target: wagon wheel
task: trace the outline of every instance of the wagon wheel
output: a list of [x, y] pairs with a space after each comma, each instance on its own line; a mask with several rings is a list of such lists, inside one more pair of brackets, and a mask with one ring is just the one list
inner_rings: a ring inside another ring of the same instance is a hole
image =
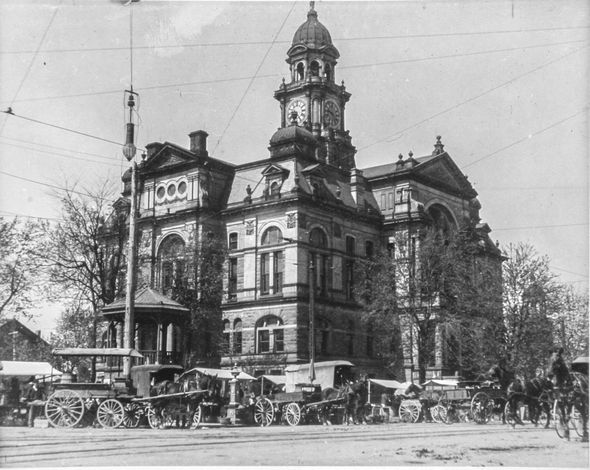
[[96, 416], [98, 423], [104, 428], [115, 428], [122, 424], [124, 417], [124, 408], [120, 401], [113, 399], [108, 399], [101, 402], [97, 409]]
[[255, 404], [254, 415], [254, 419], [255, 423], [261, 426], [266, 426], [270, 425], [273, 421], [274, 417], [274, 407], [272, 403], [269, 399], [265, 398], [259, 398]]
[[74, 427], [81, 421], [84, 414], [85, 409], [83, 400], [77, 392], [70, 390], [58, 390], [49, 397], [45, 406], [45, 414], [50, 424], [55, 427]]
[[196, 430], [199, 426], [202, 418], [202, 409], [201, 405], [197, 405], [193, 414], [191, 422], [191, 428]]
[[161, 413], [161, 408], [156, 408], [149, 404], [147, 411], [147, 418], [149, 424], [152, 429], [159, 429], [163, 426], [163, 421]]
[[418, 421], [420, 414], [420, 406], [416, 402], [412, 401], [402, 401], [399, 408], [399, 417], [402, 422], [410, 422], [414, 423]]
[[[567, 410], [567, 404], [563, 403], [565, 410], [565, 414], [562, 414], [559, 408], [559, 404], [561, 403], [561, 399], [555, 399], [553, 409], [553, 414], [554, 426], [557, 433], [560, 438], [565, 438], [569, 440], [570, 435], [569, 430], [571, 421], [571, 417]], [[575, 427], [575, 425], [571, 427]]]
[[490, 399], [489, 395], [484, 392], [479, 392], [474, 395], [472, 399], [470, 408], [472, 419], [478, 424], [486, 424], [490, 419], [492, 415], [493, 407], [493, 403]]
[[446, 423], [447, 421], [447, 410], [444, 406], [437, 404], [431, 408], [431, 415], [434, 422], [439, 423]]
[[128, 428], [134, 428], [138, 427], [140, 422], [143, 411], [142, 407], [137, 403], [130, 402], [125, 404], [124, 407], [123, 427]]
[[[514, 415], [510, 406], [510, 401], [506, 401], [504, 408], [504, 414], [505, 422], [513, 427], [514, 427], [516, 423]], [[518, 411], [514, 410], [515, 414]]]
[[284, 416], [287, 422], [291, 426], [295, 426], [299, 424], [301, 417], [301, 408], [297, 403], [293, 402], [287, 405], [284, 410]]

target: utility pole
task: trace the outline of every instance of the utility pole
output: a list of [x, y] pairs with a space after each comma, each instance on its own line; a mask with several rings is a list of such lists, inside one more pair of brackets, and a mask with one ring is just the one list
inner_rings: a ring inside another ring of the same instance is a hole
[[[134, 310], [135, 280], [136, 231], [137, 201], [137, 165], [134, 159], [137, 150], [134, 141], [133, 109], [135, 105], [134, 95], [137, 95], [132, 90], [125, 90], [129, 95], [127, 105], [129, 109], [129, 122], [127, 123], [126, 142], [123, 148], [123, 153], [125, 157], [131, 164], [131, 202], [129, 220], [129, 240], [127, 256], [126, 302], [125, 309], [123, 347], [131, 350], [134, 346], [135, 327]], [[129, 378], [132, 358], [129, 356], [124, 358], [123, 365], [123, 375]]]
[[15, 331], [10, 332], [9, 335], [12, 336], [12, 361], [16, 361], [17, 354], [16, 353], [16, 336], [18, 335], [18, 331], [15, 330]]
[[309, 375], [310, 383], [313, 383], [315, 379], [315, 370], [314, 366], [315, 352], [314, 318], [315, 298], [315, 272], [314, 259], [312, 254], [310, 254], [309, 267], [309, 274], [308, 272], [309, 280], [309, 354], [310, 358]]

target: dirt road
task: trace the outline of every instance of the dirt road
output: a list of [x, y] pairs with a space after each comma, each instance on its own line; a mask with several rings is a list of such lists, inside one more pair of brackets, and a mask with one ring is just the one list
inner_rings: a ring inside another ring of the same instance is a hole
[[219, 465], [244, 466], [336, 465], [341, 466], [500, 466], [545, 468], [550, 467], [588, 468], [588, 443], [582, 443], [578, 437], [569, 441], [560, 440], [552, 429], [547, 430], [530, 425], [514, 429], [499, 423], [485, 425], [467, 424], [407, 424], [400, 423], [362, 426], [285, 426], [230, 428], [216, 428], [189, 430], [116, 429], [112, 430], [88, 428], [58, 429], [0, 428], [0, 467], [131, 466], [215, 466]]

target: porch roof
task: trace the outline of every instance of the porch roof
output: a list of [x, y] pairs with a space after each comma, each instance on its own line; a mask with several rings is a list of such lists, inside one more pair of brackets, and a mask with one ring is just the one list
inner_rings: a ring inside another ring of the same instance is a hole
[[[189, 314], [189, 309], [183, 306], [179, 303], [148, 287], [144, 287], [136, 292], [135, 297], [134, 308], [136, 320], [145, 315], [155, 314], [160, 315], [182, 316], [183, 317]], [[126, 298], [121, 298], [108, 305], [104, 306], [101, 313], [107, 318], [116, 318], [125, 314]]]

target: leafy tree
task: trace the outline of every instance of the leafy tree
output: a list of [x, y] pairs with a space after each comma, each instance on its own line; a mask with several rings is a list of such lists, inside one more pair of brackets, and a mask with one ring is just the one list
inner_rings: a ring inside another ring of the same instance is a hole
[[562, 288], [556, 280], [556, 276], [550, 271], [548, 258], [537, 253], [533, 246], [523, 243], [508, 245], [506, 252], [507, 260], [503, 267], [503, 298], [506, 353], [509, 363], [517, 373], [530, 377], [534, 376], [537, 367], [543, 367], [551, 349], [554, 345], [553, 326], [551, 319], [560, 309]]
[[47, 241], [48, 223], [40, 220], [29, 220], [22, 222], [17, 218], [10, 220], [0, 217], [0, 321], [6, 317], [6, 313], [10, 312], [12, 316], [30, 316], [28, 309], [34, 306], [36, 301], [44, 287], [44, 274], [42, 262], [37, 253], [42, 250]]
[[589, 323], [588, 308], [588, 292], [581, 293], [576, 291], [572, 285], [561, 285], [559, 295], [559, 308], [549, 314], [556, 343], [564, 348], [564, 356], [568, 362], [573, 360], [579, 356], [587, 356], [589, 348], [589, 336], [588, 327]]
[[498, 269], [498, 260], [490, 261], [474, 232], [467, 229], [456, 234], [426, 228], [413, 243], [407, 236], [399, 235], [396, 243], [373, 259], [360, 263], [361, 274], [356, 279], [363, 279], [356, 287], [357, 298], [364, 304], [365, 320], [377, 334], [374, 341], [386, 364], [399, 375], [402, 358], [400, 338], [409, 343], [418, 360], [419, 381], [425, 380], [427, 368], [442, 359], [434, 356], [435, 351], [441, 351], [447, 365], [463, 374], [476, 374], [494, 349], [498, 336], [494, 326], [494, 316], [498, 316], [500, 304], [493, 300], [499, 298], [501, 288]]

